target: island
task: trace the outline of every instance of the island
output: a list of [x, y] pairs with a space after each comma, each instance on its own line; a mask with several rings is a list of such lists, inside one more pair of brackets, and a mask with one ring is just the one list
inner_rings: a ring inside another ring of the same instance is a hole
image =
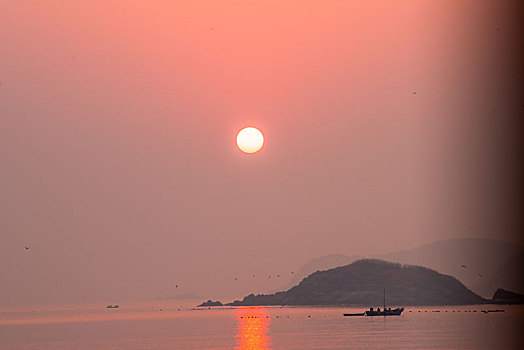
[[198, 307], [206, 307], [219, 306], [223, 306], [223, 304], [219, 301], [213, 301], [209, 299], [210, 300], [208, 300], [197, 306]]
[[492, 298], [492, 302], [495, 304], [524, 304], [524, 295], [511, 291], [506, 290], [501, 288], [499, 288], [494, 294]]
[[421, 266], [405, 265], [374, 259], [363, 259], [348, 265], [314, 273], [305, 278], [297, 285], [288, 290], [268, 295], [260, 294], [256, 295], [251, 294], [240, 300], [236, 300], [225, 305], [234, 306], [282, 305], [308, 305], [379, 306], [383, 304], [383, 291], [386, 290], [386, 304], [392, 306], [451, 305], [461, 305], [484, 304], [490, 302], [470, 290], [455, 278]]

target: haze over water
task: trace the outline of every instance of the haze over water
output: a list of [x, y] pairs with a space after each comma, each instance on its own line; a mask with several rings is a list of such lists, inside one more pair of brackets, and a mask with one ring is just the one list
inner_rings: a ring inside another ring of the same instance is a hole
[[[452, 238], [491, 238], [521, 245], [520, 214], [515, 208], [521, 183], [518, 125], [522, 112], [521, 75], [522, 67], [520, 6], [510, 1], [280, 1], [197, 0], [193, 1], [0, 1], [0, 276], [5, 280], [0, 306], [108, 300], [143, 300], [189, 294], [218, 298], [240, 297], [252, 292], [266, 293], [281, 287], [295, 270], [312, 259], [328, 254], [369, 255], [397, 251]], [[234, 143], [238, 130], [247, 126], [257, 126], [264, 134], [264, 148], [254, 156], [242, 153]], [[259, 277], [280, 274], [282, 280]]]
[[[290, 288], [310, 273], [334, 264], [331, 259], [396, 255], [453, 276], [490, 297], [498, 287], [524, 293], [524, 283], [507, 283], [523, 273], [517, 262], [524, 260], [521, 207], [524, 170], [521, 162], [524, 60], [522, 1], [504, 0], [316, 0], [88, 0], [0, 0], [0, 349], [259, 349], [434, 348], [481, 349], [512, 348], [524, 343], [519, 331], [524, 319], [521, 307], [502, 307], [508, 311], [491, 315], [449, 308], [447, 312], [408, 312], [397, 318], [343, 318], [343, 308], [251, 308], [191, 310], [205, 299], [226, 301]], [[263, 147], [254, 154], [242, 153], [234, 142], [238, 131], [251, 125], [263, 132]], [[122, 304], [120, 309], [105, 310], [107, 303]], [[180, 299], [199, 298], [190, 304], [178, 304]], [[159, 300], [151, 304], [133, 304], [145, 300]], [[319, 295], [314, 293], [308, 304], [314, 304]]]
[[[172, 303], [127, 305], [115, 310], [78, 306], [57, 307], [48, 309], [4, 312], [0, 314], [0, 349], [234, 349], [242, 350], [283, 349], [413, 349], [520, 349], [524, 338], [522, 334], [524, 306], [503, 306], [477, 305], [454, 307], [409, 307], [400, 317], [343, 317], [342, 312], [359, 312], [361, 308], [270, 307], [208, 308], [195, 310], [188, 306]], [[479, 311], [502, 307], [506, 312], [484, 314]]]

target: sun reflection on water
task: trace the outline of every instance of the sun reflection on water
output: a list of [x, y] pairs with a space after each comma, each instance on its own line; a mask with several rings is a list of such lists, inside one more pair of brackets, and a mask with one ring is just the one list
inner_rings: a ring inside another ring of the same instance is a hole
[[269, 350], [270, 349], [271, 340], [268, 334], [271, 321], [265, 307], [252, 307], [248, 308], [241, 308], [237, 309], [238, 334], [236, 335], [237, 343], [236, 350]]

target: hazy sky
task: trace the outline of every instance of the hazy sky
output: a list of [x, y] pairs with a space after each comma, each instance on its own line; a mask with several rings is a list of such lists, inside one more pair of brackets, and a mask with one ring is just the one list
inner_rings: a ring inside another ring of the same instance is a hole
[[[335, 253], [366, 255], [410, 248], [438, 240], [461, 237], [484, 237], [522, 244], [515, 206], [522, 192], [517, 121], [523, 112], [522, 89], [523, 63], [521, 8], [504, 1], [92, 1], [0, 1], [0, 252], [1, 304], [156, 297], [195, 293], [208, 297], [270, 291], [285, 282], [247, 277], [282, 274], [282, 278], [314, 257]], [[236, 133], [245, 126], [257, 126], [267, 142], [255, 156], [241, 153], [235, 145]]]

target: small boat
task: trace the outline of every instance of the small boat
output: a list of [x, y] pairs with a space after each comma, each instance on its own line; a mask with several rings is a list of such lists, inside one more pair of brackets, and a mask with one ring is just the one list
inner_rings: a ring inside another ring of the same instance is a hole
[[361, 313], [344, 313], [343, 316], [365, 316], [363, 315], [370, 316], [400, 316], [404, 310], [403, 306], [402, 308], [397, 308], [393, 309], [384, 307], [386, 305], [385, 298], [385, 288], [384, 290], [384, 306], [383, 311], [379, 308], [376, 309], [376, 310], [372, 307], [368, 310]]
[[375, 311], [372, 307], [367, 311], [365, 311], [366, 316], [400, 316], [404, 309], [403, 307], [401, 308], [390, 309], [392, 308], [386, 308], [386, 304], [385, 289], [384, 290], [384, 294], [383, 301], [384, 307], [382, 311], [378, 307]]
[[495, 309], [497, 310], [481, 310], [482, 313], [488, 313], [501, 312], [505, 312], [505, 310]]
[[115, 308], [119, 308], [119, 305], [115, 305], [109, 304], [111, 305], [107, 305], [106, 308], [111, 309]]
[[393, 309], [389, 308], [386, 308], [382, 310], [381, 311], [379, 307], [376, 311], [372, 308], [369, 309], [371, 310], [365, 311], [366, 316], [395, 316], [393, 315], [400, 316], [404, 309], [405, 308], [397, 308]]

